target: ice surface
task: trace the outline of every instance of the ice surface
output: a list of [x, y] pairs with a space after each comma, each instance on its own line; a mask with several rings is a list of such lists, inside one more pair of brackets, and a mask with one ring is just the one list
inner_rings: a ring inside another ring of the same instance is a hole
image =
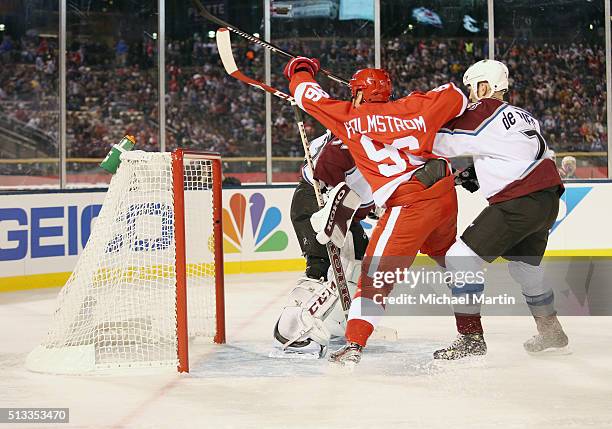
[[448, 317], [388, 317], [382, 323], [398, 330], [400, 339], [395, 342], [375, 341], [367, 348], [361, 363], [353, 372], [338, 370], [323, 360], [269, 359], [272, 328], [280, 308], [299, 273], [226, 276], [228, 345], [221, 346], [196, 344], [191, 347], [191, 373], [182, 375], [172, 372], [101, 376], [52, 376], [28, 372], [23, 365], [26, 354], [39, 343], [46, 332], [57, 289], [0, 294], [0, 407], [69, 407], [71, 424], [51, 427], [247, 428], [252, 427], [347, 428], [559, 428], [612, 427], [612, 317], [562, 317], [571, 343], [573, 355], [538, 358], [528, 356], [522, 349], [521, 343], [535, 333], [533, 323], [528, 317], [491, 317], [483, 319], [490, 353], [483, 359], [459, 363], [433, 364], [430, 355], [436, 347], [447, 344], [454, 336], [454, 321]]

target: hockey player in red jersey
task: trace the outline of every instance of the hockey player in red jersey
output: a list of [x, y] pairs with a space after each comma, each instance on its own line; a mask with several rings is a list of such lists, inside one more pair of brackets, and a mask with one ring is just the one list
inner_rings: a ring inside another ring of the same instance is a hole
[[352, 98], [350, 102], [331, 99], [313, 78], [320, 68], [317, 60], [301, 57], [291, 59], [283, 71], [290, 82], [290, 90], [300, 107], [329, 129], [346, 144], [357, 166], [371, 187], [376, 205], [386, 207], [385, 213], [375, 227], [365, 255], [357, 292], [350, 309], [346, 332], [347, 345], [330, 356], [330, 360], [342, 363], [359, 362], [363, 348], [384, 311], [384, 307], [374, 301], [374, 296], [384, 297], [391, 292], [394, 282], [385, 283], [382, 288], [373, 286], [373, 273], [392, 271], [410, 266], [419, 250], [440, 261], [455, 239], [457, 203], [453, 178], [446, 160], [432, 155], [431, 150], [435, 134], [444, 123], [462, 114], [467, 104], [467, 98], [451, 82], [426, 93], [416, 92], [396, 101], [389, 101], [391, 93], [391, 82], [387, 73], [380, 69], [366, 69], [358, 71], [350, 81]]

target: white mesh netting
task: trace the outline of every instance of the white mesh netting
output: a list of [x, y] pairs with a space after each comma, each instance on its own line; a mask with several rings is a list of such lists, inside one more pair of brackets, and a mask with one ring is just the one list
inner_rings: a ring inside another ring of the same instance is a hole
[[[79, 373], [109, 368], [166, 366], [177, 367], [177, 327], [173, 185], [171, 154], [134, 151], [122, 155], [122, 164], [113, 178], [89, 240], [71, 276], [60, 293], [47, 337], [27, 358], [26, 365], [30, 370], [55, 373]], [[189, 336], [213, 337], [215, 333], [215, 274], [212, 185], [212, 161], [202, 157], [185, 155], [184, 168], [185, 222]]]

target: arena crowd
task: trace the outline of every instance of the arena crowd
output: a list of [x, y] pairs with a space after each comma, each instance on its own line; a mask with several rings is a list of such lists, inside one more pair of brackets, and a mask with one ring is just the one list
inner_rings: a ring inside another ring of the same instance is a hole
[[[68, 158], [103, 157], [111, 146], [125, 134], [135, 134], [140, 149], [158, 150], [157, 68], [155, 46], [149, 39], [132, 45], [120, 38], [112, 45], [97, 43], [72, 43], [69, 47], [67, 83], [67, 120]], [[511, 88], [508, 100], [530, 111], [540, 120], [550, 147], [560, 152], [604, 151], [606, 146], [605, 107], [605, 54], [602, 46], [590, 44], [537, 42], [522, 44], [501, 40], [496, 43], [496, 57], [507, 63], [511, 74]], [[262, 156], [265, 152], [265, 109], [263, 92], [249, 89], [226, 75], [219, 61], [214, 41], [196, 34], [187, 40], [171, 40], [167, 43], [166, 78], [167, 146], [171, 148], [179, 146], [218, 151], [225, 156]], [[58, 142], [58, 98], [57, 47], [51, 39], [25, 36], [19, 41], [5, 35], [0, 45], [0, 113], [9, 127], [11, 123], [48, 135], [51, 141]], [[382, 63], [393, 77], [396, 96], [403, 96], [415, 90], [428, 90], [450, 80], [460, 84], [465, 67], [487, 55], [485, 40], [449, 39], [425, 39], [403, 37], [383, 41]], [[359, 68], [373, 65], [373, 41], [364, 39], [314, 39], [275, 41], [289, 50], [320, 58], [324, 67], [346, 77]], [[289, 106], [275, 100], [273, 106], [273, 155], [300, 157], [302, 151]], [[264, 79], [263, 51], [247, 45], [236, 48], [236, 55], [245, 73]], [[281, 73], [283, 60], [273, 56], [273, 84], [280, 88], [287, 88]], [[327, 81], [322, 83], [336, 97], [349, 97], [349, 91]], [[310, 121], [309, 130], [313, 135], [321, 129]]]

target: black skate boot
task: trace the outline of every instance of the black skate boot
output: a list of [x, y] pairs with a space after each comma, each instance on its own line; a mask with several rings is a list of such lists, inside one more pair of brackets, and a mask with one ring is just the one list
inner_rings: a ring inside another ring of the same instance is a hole
[[479, 333], [474, 333], [472, 334], [459, 334], [455, 340], [447, 347], [436, 351], [433, 354], [434, 359], [441, 360], [456, 360], [472, 356], [484, 356], [487, 352], [487, 347], [483, 335]]
[[330, 354], [329, 361], [335, 363], [342, 365], [355, 365], [359, 363], [361, 358], [363, 347], [356, 343], [348, 343], [340, 349]]
[[530, 354], [536, 355], [541, 354], [570, 354], [568, 346], [568, 338], [563, 329], [555, 314], [548, 316], [534, 316], [538, 332], [539, 333], [524, 343], [524, 349]]

